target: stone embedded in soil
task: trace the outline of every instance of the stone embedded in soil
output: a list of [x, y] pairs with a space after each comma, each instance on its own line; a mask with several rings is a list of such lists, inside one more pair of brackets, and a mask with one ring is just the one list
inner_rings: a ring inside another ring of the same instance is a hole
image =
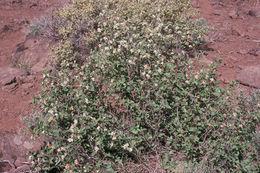
[[7, 86], [5, 85], [10, 85], [16, 82], [17, 77], [18, 77], [22, 76], [26, 74], [24, 70], [22, 69], [14, 68], [5, 66], [1, 66], [0, 69], [0, 87]]
[[253, 9], [249, 10], [248, 14], [251, 16], [256, 17], [260, 17], [260, 8], [256, 8], [258, 9]]
[[200, 4], [199, 0], [192, 0], [191, 3], [192, 7], [197, 8], [201, 7], [200, 6]]
[[242, 37], [246, 35], [238, 28], [233, 28], [232, 26], [231, 31], [232, 35], [238, 36], [242, 36]]
[[21, 145], [22, 143], [22, 137], [17, 135], [16, 135], [13, 140], [13, 142], [17, 145]]
[[250, 55], [259, 56], [260, 54], [260, 48], [253, 48], [248, 51], [248, 52]]
[[0, 173], [6, 172], [10, 172], [8, 171], [12, 170], [12, 166], [7, 162], [0, 161]]
[[239, 14], [238, 16], [238, 11], [237, 10], [233, 10], [228, 14], [230, 18], [234, 19], [238, 18]]
[[243, 55], [244, 55], [248, 53], [248, 51], [246, 50], [240, 50], [236, 52]]
[[37, 73], [43, 71], [43, 69], [47, 66], [49, 59], [50, 48], [50, 44], [51, 44], [49, 40], [40, 38], [39, 37], [35, 37], [29, 36], [31, 37], [26, 37], [25, 41], [16, 45], [16, 47], [13, 51], [12, 56], [12, 60], [15, 64], [19, 64], [24, 63], [29, 67], [30, 67], [29, 71], [33, 73]]
[[13, 169], [8, 173], [19, 173], [32, 172], [30, 170], [30, 166], [28, 165], [25, 165], [21, 166], [15, 169]]
[[219, 16], [224, 13], [220, 10], [215, 10], [211, 13], [217, 16]]
[[24, 147], [25, 148], [29, 150], [33, 149], [34, 145], [33, 147], [33, 144], [29, 143], [31, 142], [25, 141], [23, 145]]
[[243, 69], [241, 71], [237, 76], [236, 79], [237, 81], [244, 85], [249, 86], [256, 88], [260, 88], [260, 65], [258, 66], [252, 66], [246, 67]]
[[24, 157], [19, 157], [15, 160], [14, 164], [16, 167], [24, 165], [24, 163], [28, 162], [28, 159]]
[[6, 32], [10, 29], [8, 25], [0, 25], [0, 35], [2, 32]]

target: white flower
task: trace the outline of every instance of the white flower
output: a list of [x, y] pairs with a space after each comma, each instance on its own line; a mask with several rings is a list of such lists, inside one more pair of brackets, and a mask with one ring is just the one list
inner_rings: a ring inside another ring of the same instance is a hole
[[69, 137], [68, 142], [73, 142], [73, 140], [74, 139], [70, 138]]
[[73, 162], [77, 165], [79, 164], [79, 163], [77, 159]]
[[88, 105], [89, 101], [86, 97], [85, 102], [86, 103], [87, 103]]
[[195, 79], [198, 79], [200, 77], [197, 75], [195, 75]]
[[126, 149], [130, 146], [129, 145], [127, 142], [124, 146], [123, 144], [123, 148]]
[[116, 140], [116, 136], [113, 136], [112, 140]]
[[99, 149], [96, 145], [95, 147], [95, 151], [98, 151]]
[[53, 120], [53, 116], [51, 116], [50, 118], [49, 116], [48, 122], [51, 122]]
[[132, 60], [129, 60], [128, 63], [130, 64], [134, 64]]
[[103, 31], [99, 28], [96, 30], [99, 32]]
[[29, 160], [32, 160], [32, 156], [29, 156]]

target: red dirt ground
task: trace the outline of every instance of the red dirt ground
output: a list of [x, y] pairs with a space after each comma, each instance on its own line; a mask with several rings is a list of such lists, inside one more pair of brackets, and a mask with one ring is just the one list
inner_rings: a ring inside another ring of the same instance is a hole
[[[0, 69], [7, 66], [11, 66], [12, 52], [17, 44], [24, 41], [26, 32], [28, 32], [28, 23], [34, 19], [44, 15], [46, 10], [55, 7], [60, 6], [59, 0], [33, 0], [35, 1], [27, 0], [0, 0], [0, 31], [2, 26], [2, 32], [0, 32]], [[28, 88], [25, 92], [23, 88], [18, 88], [14, 90], [5, 90], [0, 88], [0, 130], [11, 131], [16, 131], [20, 126], [19, 115], [27, 115], [31, 111], [31, 107], [28, 104], [36, 93], [40, 91], [40, 85], [39, 74], [35, 74], [36, 78], [33, 82], [33, 88]]]
[[[200, 10], [200, 16], [206, 19], [207, 23], [214, 27], [215, 29], [209, 33], [208, 40], [208, 47], [213, 51], [206, 51], [206, 60], [213, 60], [214, 56], [223, 58], [223, 62], [218, 69], [219, 78], [223, 87], [226, 84], [235, 79], [240, 72], [242, 68], [247, 67], [256, 66], [260, 66], [260, 56], [259, 52], [260, 44], [260, 4], [259, 0], [231, 0], [227, 1], [223, 0], [194, 0], [194, 6]], [[250, 16], [250, 10], [255, 10], [259, 16]], [[252, 90], [252, 88], [245, 86], [241, 86], [243, 89]], [[258, 52], [254, 53], [253, 49], [254, 50], [258, 50]], [[260, 73], [258, 70], [258, 77]]]
[[[236, 77], [245, 66], [251, 66], [260, 65], [260, 58], [259, 51], [254, 51], [260, 49], [260, 4], [258, 0], [193, 0], [193, 5], [201, 11], [200, 16], [206, 19], [207, 23], [216, 28], [207, 35], [207, 44], [210, 51], [206, 51], [206, 55], [202, 58], [208, 63], [212, 62], [214, 56], [223, 58], [223, 62], [218, 69], [218, 74], [222, 86], [237, 78]], [[27, 27], [30, 21], [44, 14], [47, 9], [61, 5], [62, 0], [0, 0], [0, 68], [11, 67], [12, 53], [17, 44], [23, 42], [28, 31]], [[8, 89], [0, 88], [0, 131], [12, 132], [16, 132], [22, 125], [19, 119], [20, 114], [22, 116], [28, 115], [31, 111], [31, 106], [27, 104], [31, 101], [31, 99], [40, 91], [41, 73], [35, 73], [26, 78], [30, 78], [32, 85], [24, 88], [19, 85], [12, 89]], [[250, 91], [253, 87], [243, 86], [241, 87]], [[255, 10], [256, 14], [252, 14], [249, 10]]]

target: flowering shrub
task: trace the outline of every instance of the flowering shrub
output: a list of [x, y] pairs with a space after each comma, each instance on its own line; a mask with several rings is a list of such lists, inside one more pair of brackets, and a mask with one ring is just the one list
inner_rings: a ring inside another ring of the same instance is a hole
[[59, 45], [55, 49], [56, 56], [54, 62], [55, 70], [49, 70], [45, 72], [43, 80], [43, 90], [36, 102], [41, 111], [39, 121], [31, 128], [34, 134], [49, 137], [40, 151], [31, 153], [31, 160], [35, 169], [42, 171], [56, 170], [62, 172], [91, 172], [97, 170], [103, 172], [133, 172], [125, 167], [129, 162], [144, 165], [146, 172], [150, 169], [147, 158], [152, 155], [157, 156], [161, 171], [170, 172], [174, 171], [178, 153], [182, 155], [186, 161], [199, 162], [207, 158], [207, 163], [217, 171], [259, 171], [259, 162], [256, 149], [250, 146], [249, 142], [259, 122], [259, 115], [252, 113], [242, 106], [236, 105], [237, 98], [230, 90], [218, 87], [215, 73], [216, 63], [207, 69], [203, 69], [198, 72], [193, 69], [188, 54], [200, 44], [202, 36], [209, 27], [205, 25], [189, 19], [193, 13], [190, 8], [188, 0], [177, 0], [173, 1], [165, 0], [129, 0], [108, 0], [104, 1], [84, 0], [79, 0], [60, 10], [57, 15], [65, 22], [59, 29], [60, 39]]

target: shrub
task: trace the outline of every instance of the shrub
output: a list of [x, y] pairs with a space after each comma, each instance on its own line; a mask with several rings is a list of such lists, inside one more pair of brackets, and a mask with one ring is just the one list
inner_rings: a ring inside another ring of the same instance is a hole
[[40, 18], [41, 19], [36, 19], [31, 23], [29, 25], [29, 31], [26, 36], [40, 36], [56, 41], [60, 40], [61, 38], [59, 35], [58, 30], [64, 23], [64, 21], [56, 15], [56, 9], [51, 9], [47, 11], [45, 16]]
[[44, 74], [43, 83], [43, 90], [36, 102], [41, 111], [39, 120], [32, 130], [34, 134], [47, 136], [49, 139], [40, 151], [31, 153], [31, 158], [34, 168], [43, 171], [49, 171], [53, 169], [65, 172], [90, 172], [96, 170], [103, 172], [122, 171], [127, 163], [132, 162], [136, 164], [150, 164], [145, 159], [152, 155], [160, 156], [160, 167], [165, 171], [173, 171], [178, 153], [183, 155], [186, 161], [200, 162], [203, 158], [208, 158], [207, 162], [218, 171], [255, 171], [259, 170], [257, 151], [248, 144], [259, 121], [259, 115], [251, 113], [242, 106], [237, 105], [237, 98], [231, 90], [218, 87], [215, 71], [217, 63], [215, 63], [207, 69], [202, 68], [199, 72], [195, 71], [189, 58], [188, 54], [200, 44], [202, 36], [208, 28], [201, 22], [193, 21], [189, 18], [193, 13], [187, 0], [177, 0], [173, 1], [163, 0], [129, 0], [108, 1], [78, 0], [71, 5], [63, 8], [57, 14], [65, 23], [59, 27], [59, 44], [55, 49], [56, 57], [54, 63], [56, 70], [49, 70]]

